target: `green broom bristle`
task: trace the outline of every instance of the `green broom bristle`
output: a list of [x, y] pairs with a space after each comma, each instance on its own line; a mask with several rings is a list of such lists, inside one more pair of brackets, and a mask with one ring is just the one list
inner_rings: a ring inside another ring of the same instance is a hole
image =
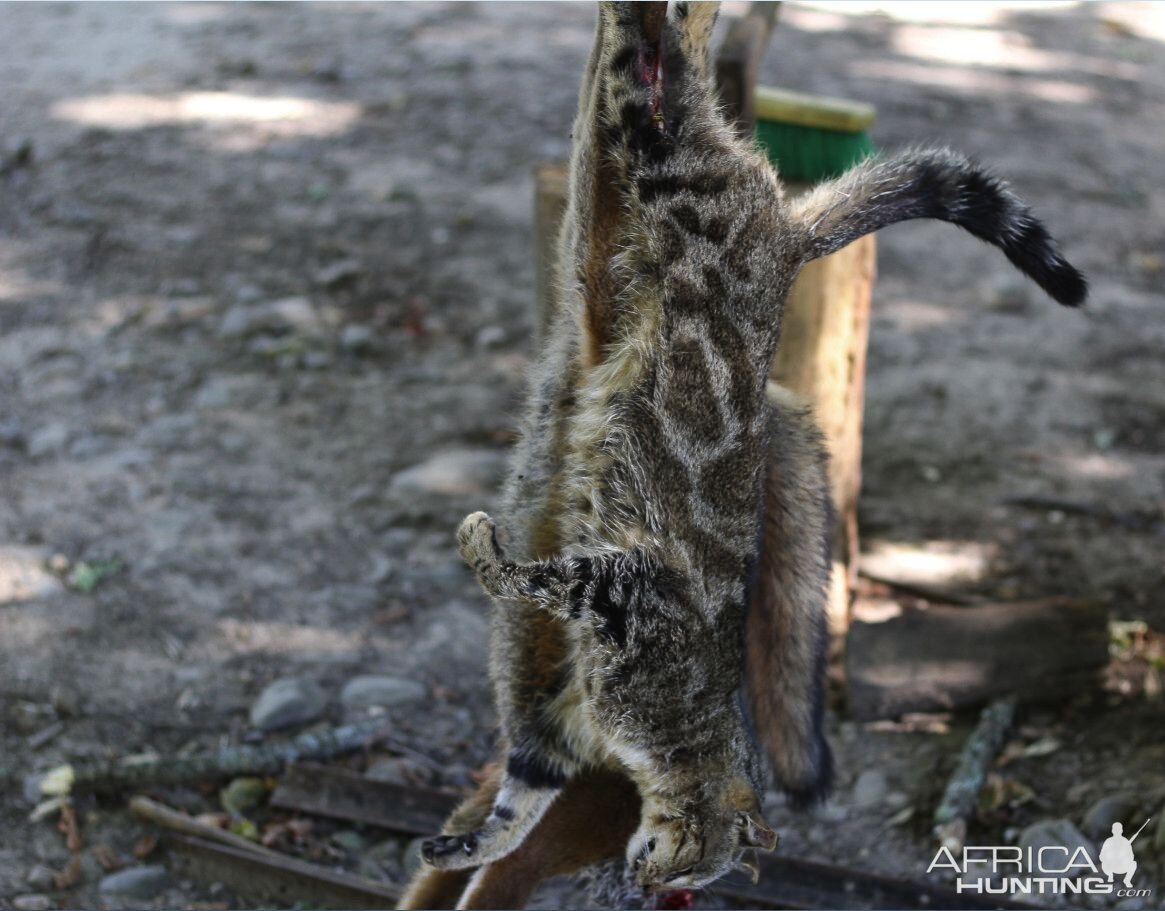
[[818, 127], [792, 124], [757, 118], [756, 137], [782, 179], [801, 182], [815, 182], [835, 177], [875, 152], [873, 144], [866, 132], [846, 132]]

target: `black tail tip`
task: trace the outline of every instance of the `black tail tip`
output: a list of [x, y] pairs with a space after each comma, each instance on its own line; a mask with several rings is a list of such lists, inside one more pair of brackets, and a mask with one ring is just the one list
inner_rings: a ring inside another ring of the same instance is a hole
[[817, 760], [813, 767], [813, 775], [811, 780], [795, 782], [782, 782], [782, 790], [785, 792], [788, 806], [795, 811], [805, 811], [823, 803], [832, 791], [834, 779], [834, 763], [832, 751], [827, 741], [822, 735], [817, 745]]
[[1088, 282], [1084, 275], [1066, 262], [1052, 273], [1044, 284], [1044, 288], [1049, 295], [1061, 305], [1073, 308], [1080, 308], [1086, 303], [1089, 292]]

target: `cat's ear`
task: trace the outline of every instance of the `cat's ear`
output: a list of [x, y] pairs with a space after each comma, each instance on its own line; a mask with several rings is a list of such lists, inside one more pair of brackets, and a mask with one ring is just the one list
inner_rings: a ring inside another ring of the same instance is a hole
[[736, 820], [739, 836], [739, 844], [746, 847], [770, 851], [774, 849], [778, 841], [777, 834], [760, 815], [741, 812], [737, 816]]

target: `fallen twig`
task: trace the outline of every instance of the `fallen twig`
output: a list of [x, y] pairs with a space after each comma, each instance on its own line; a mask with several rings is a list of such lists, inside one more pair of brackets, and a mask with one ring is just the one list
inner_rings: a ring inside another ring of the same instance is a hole
[[207, 824], [179, 811], [174, 810], [143, 796], [136, 796], [129, 801], [128, 807], [134, 815], [164, 828], [231, 846], [239, 849], [254, 851], [260, 854], [272, 857], [281, 857], [278, 853], [227, 830]]
[[304, 734], [288, 742], [259, 746], [238, 746], [190, 756], [163, 756], [151, 754], [114, 760], [61, 766], [46, 773], [38, 783], [42, 795], [53, 796], [84, 792], [114, 792], [201, 780], [226, 778], [247, 774], [278, 774], [289, 764], [302, 760], [323, 760], [367, 747], [385, 737], [389, 726], [385, 718], [334, 728], [319, 734]]
[[968, 820], [972, 815], [991, 766], [1004, 745], [1015, 716], [1016, 700], [1013, 695], [992, 702], [982, 711], [978, 724], [963, 746], [956, 769], [949, 779], [946, 789], [934, 816], [934, 832], [941, 844], [953, 851], [960, 851], [965, 841]]

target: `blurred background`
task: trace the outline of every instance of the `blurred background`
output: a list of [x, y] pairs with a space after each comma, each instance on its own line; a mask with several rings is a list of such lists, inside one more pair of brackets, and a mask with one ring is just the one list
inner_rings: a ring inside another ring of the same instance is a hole
[[[0, 771], [0, 906], [239, 907], [252, 899], [179, 871], [119, 800], [77, 799], [73, 828], [27, 817], [37, 798], [26, 777], [67, 760], [157, 751], [167, 756], [254, 742], [384, 712], [397, 743], [344, 759], [347, 768], [397, 783], [467, 789], [490, 757], [493, 717], [485, 677], [487, 602], [456, 553], [453, 531], [466, 512], [495, 505], [531, 348], [534, 290], [533, 167], [564, 156], [595, 12], [589, 4], [4, 4], [0, 5]], [[1143, 889], [1165, 878], [1165, 746], [1161, 690], [1165, 648], [1165, 5], [1148, 3], [859, 3], [786, 3], [760, 76], [765, 84], [865, 101], [878, 107], [872, 138], [882, 149], [941, 142], [979, 158], [1013, 182], [1095, 288], [1085, 312], [1061, 311], [993, 251], [950, 226], [915, 222], [880, 235], [869, 348], [860, 527], [869, 574], [994, 604], [1067, 595], [1102, 606], [1111, 626], [1103, 688], [1028, 711], [1017, 726], [974, 825], [984, 844], [1013, 843], [1034, 826], [1063, 823], [1094, 845], [1111, 815], [1134, 827], [1156, 815], [1138, 848]], [[867, 724], [850, 718], [838, 681], [829, 726], [840, 764], [837, 793], [820, 811], [795, 817], [769, 799], [783, 853], [919, 879], [934, 856], [930, 816], [973, 716], [937, 714]], [[168, 802], [227, 826], [244, 818], [276, 848], [393, 884], [415, 863], [415, 842], [374, 829], [278, 814], [258, 799], [233, 815], [213, 786], [170, 787]], [[866, 580], [858, 599], [882, 607], [919, 596]], [[1160, 891], [1118, 908], [1159, 906]]]

